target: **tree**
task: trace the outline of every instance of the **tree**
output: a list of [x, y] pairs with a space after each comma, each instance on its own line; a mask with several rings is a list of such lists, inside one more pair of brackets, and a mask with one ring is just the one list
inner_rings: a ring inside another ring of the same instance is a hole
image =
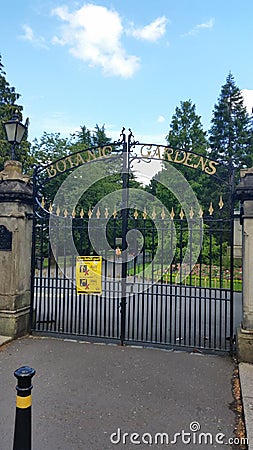
[[[0, 120], [1, 124], [0, 129], [0, 170], [2, 170], [6, 160], [10, 159], [10, 145], [6, 140], [2, 123], [12, 118], [14, 113], [17, 112], [20, 120], [22, 121], [22, 113], [23, 107], [16, 104], [21, 94], [16, 93], [15, 88], [10, 86], [10, 85], [6, 79], [6, 74], [4, 71], [4, 67], [1, 61], [1, 54], [0, 56]], [[22, 163], [24, 171], [27, 172], [31, 171], [33, 161], [31, 156], [29, 154], [30, 145], [27, 139], [27, 132], [21, 143], [18, 147], [16, 151], [16, 156], [18, 160]]]
[[201, 117], [196, 114], [196, 106], [192, 104], [191, 100], [186, 100], [188, 101], [181, 102], [180, 107], [176, 107], [175, 113], [172, 117], [169, 134], [166, 137], [169, 146], [180, 149], [188, 151], [192, 151], [199, 154], [206, 154], [208, 143], [206, 133], [203, 129], [201, 122]]
[[[96, 126], [94, 131], [89, 130], [84, 124], [79, 131], [67, 138], [62, 138], [59, 133], [44, 133], [40, 140], [35, 139], [31, 149], [31, 154], [37, 166], [45, 166], [59, 159], [64, 158], [73, 153], [82, 152], [90, 148], [100, 146], [105, 146], [110, 144], [111, 139], [106, 136], [105, 127]], [[90, 188], [88, 192], [80, 199], [78, 209], [83, 209], [87, 212], [89, 208], [92, 208], [103, 195], [112, 191], [120, 187], [119, 180], [121, 177], [120, 162], [106, 162], [106, 171], [107, 179], [97, 183]], [[50, 180], [47, 180], [48, 176], [46, 170], [39, 172], [39, 182], [43, 185], [42, 194], [47, 204], [53, 201], [56, 193], [68, 175], [66, 172], [58, 174]], [[99, 176], [99, 166], [96, 161], [89, 164], [89, 173], [91, 176], [94, 171]], [[106, 177], [103, 170], [100, 178]], [[82, 153], [82, 159], [85, 159], [85, 153]]]
[[252, 124], [251, 119], [246, 110], [243, 104], [243, 97], [239, 88], [236, 84], [233, 76], [230, 72], [226, 79], [226, 83], [222, 86], [220, 95], [217, 103], [214, 107], [213, 114], [211, 121], [211, 128], [209, 134], [209, 138], [211, 150], [210, 154], [213, 159], [227, 163], [232, 162], [234, 166], [240, 168], [251, 165], [253, 160]]
[[[190, 151], [200, 155], [206, 156], [207, 154], [208, 143], [206, 134], [201, 123], [201, 117], [197, 115], [195, 105], [189, 100], [180, 102], [180, 107], [177, 107], [171, 121], [169, 133], [166, 137], [168, 146], [183, 152]], [[175, 168], [182, 173], [195, 192], [198, 198], [205, 199], [208, 197], [205, 193], [208, 187], [209, 181], [208, 176], [203, 174], [200, 170], [178, 164], [175, 164]], [[169, 210], [173, 207], [175, 212], [179, 213], [181, 208], [174, 196], [161, 184], [156, 180], [152, 180], [150, 186], [150, 192], [154, 195], [158, 197]], [[165, 164], [162, 173], [158, 175], [160, 179], [166, 179], [166, 166]], [[173, 183], [177, 187], [177, 180], [175, 179]], [[203, 206], [204, 199], [201, 205]]]

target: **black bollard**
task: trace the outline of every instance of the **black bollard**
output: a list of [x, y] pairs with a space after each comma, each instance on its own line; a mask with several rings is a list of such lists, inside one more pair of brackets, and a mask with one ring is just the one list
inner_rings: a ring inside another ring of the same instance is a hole
[[31, 412], [32, 398], [31, 393], [32, 387], [31, 381], [33, 376], [35, 375], [36, 371], [29, 367], [25, 366], [18, 369], [14, 372], [14, 375], [17, 379], [17, 384], [16, 388], [17, 392], [16, 405], [16, 414], [14, 436], [13, 450], [31, 450]]

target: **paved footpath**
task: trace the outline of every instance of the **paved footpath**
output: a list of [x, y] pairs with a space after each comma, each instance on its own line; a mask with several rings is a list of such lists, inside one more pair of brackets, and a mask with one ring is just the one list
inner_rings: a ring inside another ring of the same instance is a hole
[[[37, 371], [33, 381], [33, 450], [95, 450], [164, 448], [189, 449], [204, 448], [202, 449], [224, 448], [221, 441], [226, 442], [234, 436], [235, 415], [230, 406], [233, 401], [231, 380], [233, 376], [234, 362], [229, 357], [213, 356], [142, 348], [95, 344], [49, 338], [27, 337], [12, 342], [0, 347], [0, 450], [12, 450], [16, 392], [16, 380], [13, 375], [14, 370], [26, 364]], [[170, 444], [166, 446], [165, 443], [169, 436]], [[226, 448], [233, 448], [230, 444]]]

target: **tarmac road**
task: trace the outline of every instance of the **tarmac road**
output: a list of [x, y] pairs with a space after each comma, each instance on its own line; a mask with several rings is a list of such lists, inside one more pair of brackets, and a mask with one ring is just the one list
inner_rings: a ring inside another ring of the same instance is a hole
[[[26, 364], [37, 371], [33, 381], [33, 450], [101, 450], [145, 448], [166, 449], [165, 443], [154, 444], [155, 439], [160, 439], [158, 433], [164, 433], [170, 439], [168, 447], [183, 450], [223, 448], [221, 438], [226, 442], [232, 437], [235, 424], [235, 415], [231, 408], [233, 400], [231, 388], [234, 366], [233, 360], [229, 357], [215, 356], [144, 348], [122, 347], [114, 345], [103, 345], [49, 338], [29, 337], [14, 341], [0, 348], [0, 446], [1, 450], [8, 450], [12, 449], [15, 410], [16, 380], [13, 375], [14, 370]], [[209, 434], [200, 436], [200, 432]], [[204, 443], [205, 436], [208, 443]]]

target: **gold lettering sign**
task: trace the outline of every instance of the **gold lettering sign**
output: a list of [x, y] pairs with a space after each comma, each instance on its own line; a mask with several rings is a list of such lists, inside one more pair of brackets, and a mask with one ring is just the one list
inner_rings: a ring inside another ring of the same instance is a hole
[[113, 149], [112, 147], [107, 145], [108, 146], [101, 147], [97, 149], [92, 149], [71, 155], [67, 157], [53, 163], [48, 167], [46, 169], [49, 178], [54, 178], [58, 173], [63, 173], [68, 170], [94, 160], [101, 159], [108, 157], [112, 153]]
[[150, 145], [142, 145], [140, 153], [143, 158], [152, 159], [162, 159], [166, 161], [172, 162], [196, 169], [199, 169], [209, 175], [215, 174], [217, 170], [217, 166], [219, 163], [201, 155], [195, 154], [191, 152], [184, 150], [180, 150], [174, 149], [170, 147], [163, 147], [163, 153], [162, 150], [162, 146]]
[[[207, 174], [212, 175], [216, 173], [219, 163], [208, 158], [185, 150], [180, 150], [162, 146], [150, 144], [152, 145], [142, 145], [140, 151], [142, 157], [149, 159], [162, 159], [166, 161], [172, 162], [196, 169], [198, 169]], [[47, 173], [49, 178], [53, 178], [59, 174], [94, 160], [108, 158], [113, 151], [113, 148], [109, 145], [95, 149], [91, 149], [74, 154], [73, 154], [55, 162], [46, 168]]]

